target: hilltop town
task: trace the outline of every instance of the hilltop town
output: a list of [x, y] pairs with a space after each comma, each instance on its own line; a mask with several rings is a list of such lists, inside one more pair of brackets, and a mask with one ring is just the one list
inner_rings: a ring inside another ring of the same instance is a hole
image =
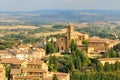
[[[57, 31], [58, 32], [54, 34], [56, 36], [52, 36], [48, 35], [42, 38], [40, 43], [38, 38], [36, 41], [33, 37], [31, 41], [30, 39], [26, 39], [30, 37], [29, 35], [30, 33], [26, 31], [21, 34], [22, 33], [16, 33], [21, 35], [16, 38], [17, 36], [13, 36], [13, 34], [9, 35], [4, 38], [1, 37], [0, 48], [0, 80], [79, 80], [79, 77], [75, 75], [80, 75], [82, 80], [83, 79], [85, 78], [82, 78], [84, 75], [88, 75], [90, 73], [97, 76], [95, 72], [102, 72], [100, 71], [107, 72], [103, 74], [105, 75], [107, 79], [106, 73], [110, 71], [118, 71], [119, 74], [120, 66], [120, 50], [119, 45], [120, 47], [120, 41], [118, 37], [114, 38], [116, 39], [101, 38], [98, 36], [90, 36], [89, 34], [85, 33], [86, 34], [76, 31], [74, 26], [72, 23], [68, 23], [65, 27], [63, 32]], [[10, 37], [12, 37], [16, 39], [15, 42], [11, 41]], [[35, 30], [39, 29], [34, 27]], [[109, 70], [109, 67], [113, 67], [111, 68]], [[91, 76], [88, 76], [88, 80], [89, 78]], [[50, 28], [45, 28], [48, 29], [52, 29]], [[45, 33], [41, 34], [44, 35]], [[88, 72], [88, 74], [85, 73]], [[115, 75], [114, 78], [116, 78]]]

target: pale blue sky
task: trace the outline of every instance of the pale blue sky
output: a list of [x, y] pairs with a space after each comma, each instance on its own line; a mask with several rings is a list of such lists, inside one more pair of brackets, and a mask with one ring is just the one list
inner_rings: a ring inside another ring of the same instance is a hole
[[80, 10], [91, 9], [96, 10], [94, 9], [98, 10], [96, 9], [101, 10], [120, 10], [120, 0], [0, 0], [0, 11], [26, 11], [35, 10], [54, 9], [76, 9]]

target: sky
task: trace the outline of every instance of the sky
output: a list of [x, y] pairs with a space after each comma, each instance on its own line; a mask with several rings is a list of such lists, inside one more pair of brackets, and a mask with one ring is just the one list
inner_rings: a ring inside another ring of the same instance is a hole
[[0, 0], [0, 11], [25, 11], [38, 10], [53, 9], [69, 9], [84, 10], [120, 10], [120, 0]]

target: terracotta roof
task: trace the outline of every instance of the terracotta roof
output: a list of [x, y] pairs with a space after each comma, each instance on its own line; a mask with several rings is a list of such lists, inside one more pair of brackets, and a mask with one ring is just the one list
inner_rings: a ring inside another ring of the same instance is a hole
[[32, 76], [16, 76], [15, 79], [32, 79]]
[[28, 61], [28, 64], [32, 64], [39, 65], [43, 65], [41, 64], [45, 62], [42, 61], [40, 60], [31, 60], [33, 61]]
[[45, 70], [34, 68], [22, 68], [23, 72], [37, 72], [35, 73], [39, 72], [37, 73], [42, 72], [47, 72]]
[[11, 74], [21, 74], [21, 69], [11, 69]]
[[103, 38], [102, 38], [95, 36], [91, 37], [89, 40], [89, 42], [95, 41], [98, 42], [96, 41], [102, 42], [106, 42], [111, 40]]
[[[21, 64], [26, 60], [19, 60], [16, 58], [1, 58], [1, 63], [16, 64]], [[30, 60], [26, 62], [28, 62], [28, 64], [35, 65], [41, 65], [45, 62], [41, 60]]]
[[0, 50], [0, 54], [6, 53], [10, 52], [7, 50]]
[[1, 63], [14, 64], [22, 64], [24, 60], [19, 60], [15, 58], [1, 58]]
[[16, 76], [15, 79], [28, 79], [33, 80], [37, 78], [39, 80], [43, 80], [39, 77], [29, 76]]

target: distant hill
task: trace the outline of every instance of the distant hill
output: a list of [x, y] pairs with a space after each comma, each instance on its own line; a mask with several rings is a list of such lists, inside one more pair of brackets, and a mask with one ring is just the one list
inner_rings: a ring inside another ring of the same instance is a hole
[[0, 24], [14, 24], [12, 23], [17, 24], [32, 24], [36, 25], [40, 23], [44, 23], [59, 22], [88, 22], [103, 21], [119, 21], [120, 19], [120, 10], [66, 10], [56, 9], [54, 10], [44, 10], [28, 11], [18, 11], [14, 12], [0, 11]]

